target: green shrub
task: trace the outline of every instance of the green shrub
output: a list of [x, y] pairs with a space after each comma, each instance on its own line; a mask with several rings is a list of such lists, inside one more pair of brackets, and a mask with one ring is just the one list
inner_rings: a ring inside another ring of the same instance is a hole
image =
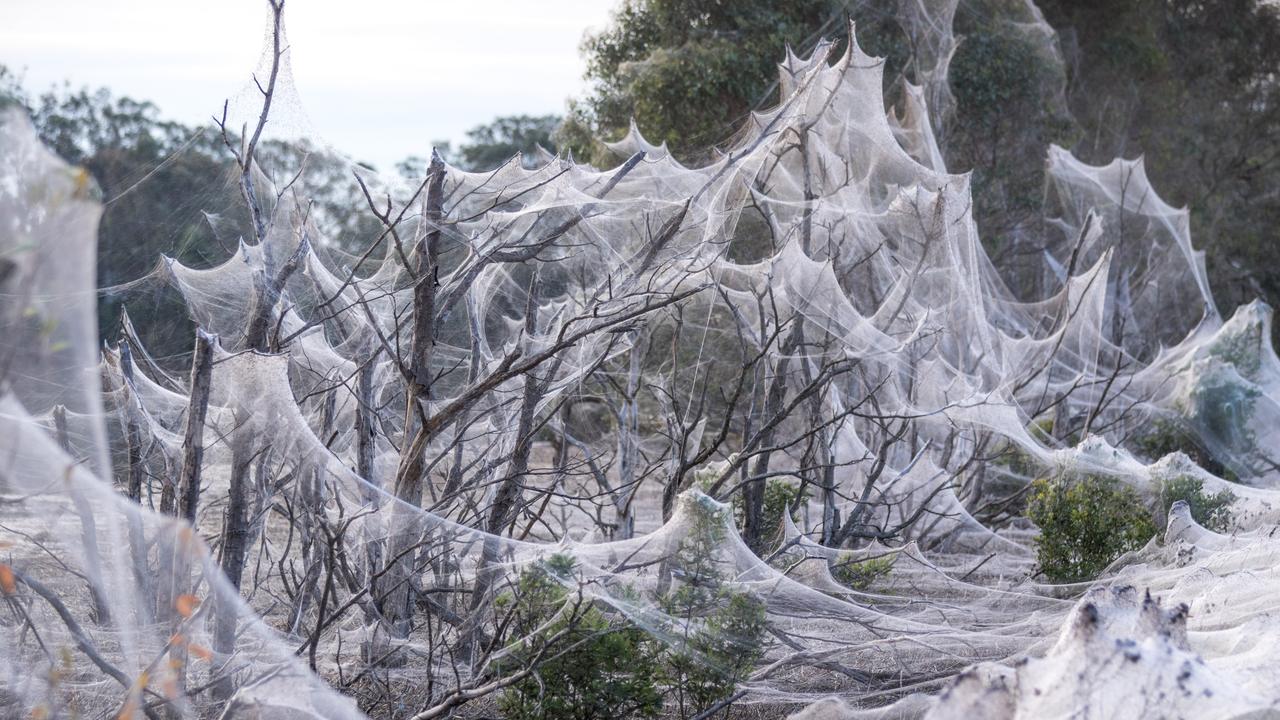
[[746, 678], [763, 653], [763, 638], [766, 627], [766, 609], [764, 603], [749, 593], [735, 589], [725, 582], [725, 574], [720, 566], [728, 530], [725, 514], [730, 510], [705, 497], [689, 501], [692, 524], [670, 561], [672, 575], [679, 577], [679, 584], [659, 598], [659, 605], [675, 624], [669, 629], [677, 641], [663, 654], [659, 675], [662, 683], [676, 704], [680, 718], [701, 714], [732, 695], [738, 683]]
[[859, 561], [853, 558], [852, 554], [842, 554], [836, 563], [831, 566], [832, 576], [839, 582], [855, 590], [864, 590], [871, 586], [876, 580], [889, 574], [893, 567], [896, 556], [892, 555], [886, 555]]
[[612, 619], [594, 605], [576, 607], [564, 583], [572, 576], [575, 561], [568, 555], [557, 555], [524, 571], [513, 594], [500, 599], [501, 606], [514, 602], [512, 632], [521, 639], [502, 669], [507, 674], [536, 663], [537, 671], [505, 689], [498, 701], [503, 717], [512, 720], [596, 720], [655, 717], [662, 708], [662, 699], [654, 681], [657, 669], [654, 645], [645, 632], [628, 622]]
[[679, 718], [698, 715], [731, 696], [739, 683], [747, 677], [762, 653], [761, 638], [765, 622], [765, 608], [762, 602], [747, 593], [719, 591], [707, 597], [708, 607], [692, 593], [677, 591], [663, 607], [669, 612], [676, 613], [696, 607], [704, 614], [702, 618], [684, 617], [689, 629], [682, 642], [671, 649], [662, 658], [659, 677], [666, 691], [676, 703]]
[[808, 497], [808, 486], [803, 486], [788, 479], [776, 478], [767, 481], [763, 500], [762, 524], [764, 529], [764, 537], [777, 541], [782, 537], [784, 513], [790, 511], [792, 520], [797, 522], [801, 503]]
[[1184, 423], [1176, 420], [1161, 418], [1152, 423], [1148, 432], [1135, 438], [1134, 447], [1149, 461], [1155, 461], [1175, 452], [1181, 452], [1189, 457], [1191, 461], [1213, 474], [1232, 482], [1238, 482], [1238, 477], [1234, 471], [1218, 462], [1204, 445]]
[[556, 555], [523, 571], [513, 591], [499, 598], [499, 607], [510, 608], [512, 636], [519, 638], [498, 670], [506, 676], [533, 665], [537, 672], [505, 689], [498, 702], [503, 717], [512, 720], [588, 720], [656, 717], [665, 699], [670, 699], [681, 718], [704, 713], [732, 696], [763, 654], [767, 607], [760, 599], [731, 585], [722, 566], [729, 527], [725, 515], [731, 510], [705, 497], [691, 501], [691, 528], [665, 565], [672, 583], [652, 598], [663, 616], [653, 634], [594, 605], [582, 604], [567, 588], [573, 584], [575, 561], [567, 555]]
[[[800, 505], [809, 497], [809, 487], [800, 483], [793, 478], [777, 477], [766, 480], [762, 505], [761, 534], [768, 544], [769, 549], [776, 548], [780, 542], [783, 529], [783, 514], [790, 509], [792, 521], [798, 521]], [[722, 468], [714, 465], [708, 465], [693, 472], [693, 485], [705, 493], [718, 476]], [[736, 527], [741, 531], [745, 528], [745, 504], [743, 492], [735, 492], [729, 501]], [[729, 461], [735, 460], [736, 456], [731, 454]]]
[[1222, 532], [1228, 530], [1233, 522], [1230, 507], [1237, 497], [1229, 490], [1223, 490], [1214, 494], [1208, 494], [1203, 491], [1203, 481], [1190, 475], [1181, 475], [1162, 481], [1158, 496], [1159, 520], [1163, 523], [1167, 523], [1168, 512], [1174, 503], [1180, 500], [1188, 504], [1193, 519], [1199, 524], [1211, 530]]
[[[783, 532], [783, 516], [790, 508], [792, 521], [798, 521], [800, 503], [808, 497], [808, 488], [789, 478], [772, 478], [767, 481], [765, 485], [761, 516], [761, 535], [767, 549], [774, 549], [780, 544]], [[741, 531], [745, 526], [745, 511], [742, 493], [735, 493], [731, 501], [737, 526]]]
[[1053, 582], [1079, 582], [1093, 579], [1123, 553], [1140, 548], [1156, 533], [1150, 510], [1137, 493], [1111, 479], [1094, 476], [1076, 478], [1042, 479], [1034, 483], [1027, 510], [1028, 517], [1040, 527], [1040, 534], [1036, 540], [1040, 571]]

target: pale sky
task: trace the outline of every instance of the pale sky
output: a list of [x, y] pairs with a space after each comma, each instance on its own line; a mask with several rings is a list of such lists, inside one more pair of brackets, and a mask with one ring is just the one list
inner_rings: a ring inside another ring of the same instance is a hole
[[[498, 115], [562, 113], [566, 97], [582, 93], [584, 65], [577, 49], [585, 32], [604, 26], [617, 0], [290, 0], [286, 5], [286, 22], [296, 84], [312, 128], [325, 140], [358, 160], [375, 162], [383, 171], [408, 154], [427, 155], [433, 139], [462, 140], [466, 130]], [[203, 123], [244, 86], [257, 63], [266, 25], [266, 2], [251, 0], [0, 0], [0, 63], [25, 73], [25, 86], [35, 93], [68, 79], [75, 86], [107, 86], [117, 93], [156, 102], [163, 116], [191, 124]]]

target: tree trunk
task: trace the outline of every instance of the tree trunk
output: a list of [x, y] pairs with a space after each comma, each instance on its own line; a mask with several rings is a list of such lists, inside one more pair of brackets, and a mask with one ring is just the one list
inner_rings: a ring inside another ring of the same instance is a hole
[[416, 540], [417, 515], [424, 489], [424, 455], [428, 440], [426, 427], [422, 422], [430, 395], [430, 374], [435, 342], [435, 324], [439, 242], [443, 213], [445, 165], [438, 153], [434, 152], [429, 167], [424, 221], [427, 225], [427, 231], [416, 247], [413, 323], [409, 364], [410, 381], [408, 385], [401, 457], [395, 480], [394, 494], [404, 505], [398, 505], [393, 512], [389, 561], [396, 565], [383, 574], [382, 611], [390, 622], [393, 635], [403, 637], [408, 634], [414, 600], [411, 585], [413, 554], [408, 551]]
[[[204, 449], [203, 438], [211, 387], [213, 348], [217, 338], [197, 329], [191, 376], [191, 389], [186, 426], [182, 447], [183, 464], [180, 471], [178, 489], [179, 493], [178, 514], [195, 526], [201, 489], [201, 475]], [[162, 511], [166, 509], [162, 498]]]
[[[74, 465], [67, 467], [67, 484], [71, 498], [81, 523], [82, 535], [82, 543], [85, 555], [85, 568], [94, 609], [94, 617], [99, 624], [108, 625], [111, 621], [109, 607], [104, 592], [105, 588], [101, 568], [101, 555], [97, 540], [96, 522], [92, 508], [82, 492], [70, 480]], [[65, 453], [71, 455], [72, 451], [67, 423], [65, 406], [57, 405], [52, 410], [56, 440]]]

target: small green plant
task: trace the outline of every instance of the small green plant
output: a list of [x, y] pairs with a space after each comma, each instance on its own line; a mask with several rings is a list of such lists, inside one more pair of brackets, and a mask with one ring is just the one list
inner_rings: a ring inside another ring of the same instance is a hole
[[1086, 476], [1036, 480], [1027, 507], [1027, 516], [1040, 527], [1040, 534], [1036, 540], [1038, 562], [1042, 573], [1053, 582], [1079, 582], [1093, 579], [1122, 554], [1142, 547], [1156, 532], [1148, 506], [1136, 492], [1109, 478]]
[[535, 672], [505, 689], [498, 702], [503, 717], [514, 720], [592, 720], [655, 717], [669, 698], [681, 718], [704, 713], [732, 696], [763, 654], [767, 618], [765, 604], [752, 594], [732, 587], [722, 566], [729, 527], [726, 519], [730, 509], [704, 496], [689, 501], [691, 520], [689, 531], [667, 563], [672, 583], [652, 598], [663, 616], [653, 634], [582, 599], [568, 589], [575, 581], [575, 561], [568, 555], [556, 555], [524, 571], [512, 591], [498, 599], [498, 608], [509, 611], [514, 642], [499, 670], [506, 675], [533, 667]]
[[728, 529], [726, 514], [730, 510], [705, 497], [688, 500], [692, 525], [671, 559], [672, 574], [680, 579], [678, 584], [658, 599], [660, 607], [674, 622], [669, 632], [677, 639], [661, 658], [660, 679], [675, 703], [680, 717], [699, 715], [732, 695], [738, 683], [746, 678], [763, 652], [763, 638], [766, 627], [766, 609], [764, 603], [749, 593], [734, 589], [725, 580], [725, 574], [720, 565]]
[[770, 479], [766, 484], [763, 502], [763, 515], [764, 537], [777, 540], [781, 538], [784, 523], [783, 518], [785, 513], [790, 512], [792, 521], [798, 520], [800, 504], [808, 497], [808, 487], [784, 478]]
[[[790, 478], [773, 478], [766, 481], [761, 516], [761, 535], [768, 549], [775, 549], [781, 542], [784, 524], [783, 520], [784, 514], [790, 511], [792, 521], [798, 521], [800, 504], [809, 496], [808, 487]], [[732, 498], [731, 502], [737, 527], [741, 530], [745, 527], [745, 512], [743, 495], [737, 492]]]
[[833, 577], [839, 582], [854, 590], [864, 590], [868, 588], [877, 580], [888, 575], [892, 570], [896, 555], [885, 555], [859, 561], [850, 554], [844, 552], [830, 568]]
[[1235, 472], [1216, 461], [1208, 449], [1183, 422], [1167, 418], [1161, 418], [1154, 421], [1147, 432], [1135, 438], [1134, 445], [1140, 454], [1150, 461], [1155, 461], [1175, 452], [1182, 452], [1196, 464], [1213, 474], [1232, 482], [1238, 482], [1238, 477]]
[[[763, 603], [747, 593], [719, 592], [713, 596], [715, 608], [702, 607], [703, 618], [688, 617], [682, 618], [689, 628], [680, 644], [672, 648], [663, 656], [659, 676], [667, 692], [675, 702], [679, 717], [698, 716], [732, 695], [738, 684], [747, 677], [762, 652], [761, 638], [765, 622], [765, 608]], [[692, 595], [678, 592], [663, 606], [671, 613], [693, 609]]]
[[523, 571], [514, 592], [499, 599], [499, 606], [512, 606], [512, 634], [520, 638], [502, 668], [507, 674], [533, 665], [535, 672], [505, 689], [498, 701], [502, 716], [511, 720], [617, 720], [623, 718], [652, 718], [662, 709], [662, 697], [654, 681], [657, 671], [654, 644], [643, 631], [627, 621], [611, 618], [594, 605], [580, 602], [565, 586], [573, 577], [575, 560], [561, 553]]
[[1165, 480], [1161, 483], [1158, 498], [1159, 522], [1167, 523], [1168, 512], [1174, 503], [1180, 500], [1186, 502], [1195, 521], [1206, 528], [1219, 532], [1230, 529], [1233, 517], [1230, 508], [1236, 497], [1229, 489], [1212, 494], [1204, 493], [1202, 480], [1189, 475], [1179, 475]]
[[[799, 520], [799, 507], [809, 496], [809, 487], [792, 478], [778, 477], [766, 480], [761, 512], [761, 535], [770, 550], [780, 545], [783, 529], [783, 515], [790, 509], [792, 521]], [[692, 472], [693, 486], [704, 492], [708, 491], [726, 465], [718, 464], [709, 464]], [[730, 500], [734, 521], [740, 532], [745, 528], [745, 502], [743, 493], [735, 492]], [[735, 461], [737, 456], [731, 454], [726, 463]]]
[[728, 583], [722, 566], [731, 510], [708, 497], [687, 498], [691, 524], [686, 535], [666, 563], [671, 583], [652, 596], [663, 616], [653, 634], [569, 591], [575, 581], [575, 561], [569, 555], [555, 555], [523, 572], [512, 591], [498, 598], [497, 606], [511, 614], [512, 646], [497, 669], [507, 676], [532, 667], [535, 672], [507, 688], [497, 702], [504, 718], [515, 720], [587, 720], [655, 717], [668, 699], [681, 717], [700, 715], [730, 698], [764, 653], [765, 605], [759, 598]]

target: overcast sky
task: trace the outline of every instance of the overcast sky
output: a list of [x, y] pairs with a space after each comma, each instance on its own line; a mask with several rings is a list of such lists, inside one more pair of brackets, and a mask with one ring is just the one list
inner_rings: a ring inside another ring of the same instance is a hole
[[[565, 97], [582, 92], [584, 66], [577, 49], [585, 31], [603, 26], [616, 0], [290, 0], [285, 9], [295, 82], [314, 132], [352, 156], [386, 169], [408, 154], [426, 155], [434, 139], [460, 140], [469, 128], [503, 114], [563, 113]], [[166, 117], [193, 124], [203, 122], [242, 87], [257, 63], [266, 20], [265, 1], [249, 0], [0, 0], [0, 63], [25, 72], [25, 86], [35, 92], [67, 79], [75, 86], [106, 86], [118, 93], [155, 102]]]

